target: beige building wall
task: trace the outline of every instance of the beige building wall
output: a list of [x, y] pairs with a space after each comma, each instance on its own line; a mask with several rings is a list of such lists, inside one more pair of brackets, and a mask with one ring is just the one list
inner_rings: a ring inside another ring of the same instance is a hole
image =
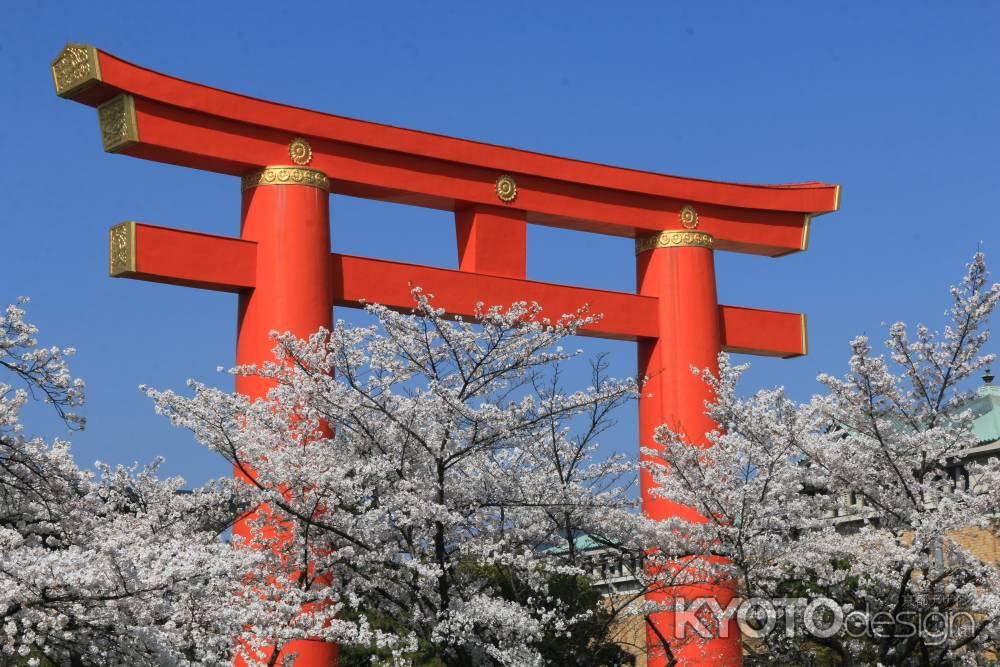
[[646, 655], [645, 628], [643, 619], [638, 616], [626, 616], [617, 618], [611, 629], [611, 635], [614, 641], [626, 651], [636, 656], [635, 667], [646, 667]]
[[952, 535], [953, 539], [971, 552], [981, 561], [996, 563], [1000, 562], [1000, 548], [999, 527], [994, 527], [994, 531], [974, 527], [970, 527]]

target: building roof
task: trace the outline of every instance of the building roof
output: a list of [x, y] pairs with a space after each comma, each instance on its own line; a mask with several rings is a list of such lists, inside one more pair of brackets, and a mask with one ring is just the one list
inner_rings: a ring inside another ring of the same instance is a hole
[[993, 377], [988, 369], [984, 377], [985, 383], [977, 391], [976, 396], [969, 406], [974, 416], [973, 428], [979, 445], [991, 443], [1000, 440], [1000, 387], [992, 384]]
[[[602, 541], [587, 533], [579, 533], [574, 539], [574, 548], [578, 551], [589, 551], [608, 547], [608, 541]], [[555, 555], [566, 554], [569, 550], [568, 546], [555, 546], [542, 550], [546, 553]]]

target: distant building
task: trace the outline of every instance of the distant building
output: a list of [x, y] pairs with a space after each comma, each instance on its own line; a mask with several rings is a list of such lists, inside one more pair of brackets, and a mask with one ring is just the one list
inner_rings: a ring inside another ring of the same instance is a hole
[[[978, 482], [976, 475], [969, 469], [971, 463], [985, 463], [988, 459], [1000, 457], [1000, 387], [993, 384], [994, 377], [989, 369], [983, 377], [984, 383], [967, 406], [974, 416], [973, 429], [977, 439], [977, 444], [963, 452], [960, 456], [946, 464], [946, 471], [953, 484], [953, 488], [975, 492]], [[878, 521], [878, 513], [868, 505], [860, 495], [850, 494], [843, 498], [840, 507], [828, 513], [828, 518], [841, 530], [855, 530], [865, 520]], [[964, 529], [953, 537], [982, 561], [1000, 563], [1000, 536], [997, 532], [973, 527]], [[1000, 520], [1000, 508], [996, 509]]]
[[[613, 546], [592, 535], [581, 533], [574, 539], [573, 550], [578, 553], [583, 568], [592, 585], [600, 590], [602, 594], [623, 596], [633, 594], [640, 590], [640, 586], [634, 574], [641, 565], [641, 558], [625, 556]], [[547, 553], [564, 555], [569, 552], [569, 547], [555, 547], [546, 550]]]

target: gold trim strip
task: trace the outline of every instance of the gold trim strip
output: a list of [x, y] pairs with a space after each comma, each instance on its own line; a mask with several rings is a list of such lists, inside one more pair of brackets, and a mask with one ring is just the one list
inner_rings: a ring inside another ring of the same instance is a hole
[[807, 250], [810, 232], [811, 223], [813, 215], [811, 214], [806, 214], [805, 217], [804, 224], [800, 246], [800, 250], [804, 251]]
[[835, 186], [835, 194], [834, 211], [839, 211], [840, 207], [841, 187], [839, 184]]
[[801, 320], [801, 334], [802, 354], [803, 356], [808, 355], [808, 345], [807, 322], [805, 314], [800, 314]]
[[66, 98], [72, 98], [81, 92], [102, 81], [98, 52], [94, 47], [82, 44], [68, 43], [51, 63], [51, 69], [57, 95]]
[[123, 149], [139, 142], [139, 133], [136, 119], [135, 102], [132, 95], [123, 93], [97, 107], [100, 128], [104, 150], [112, 153], [119, 152]]
[[635, 251], [637, 255], [655, 248], [686, 247], [702, 247], [710, 249], [714, 249], [714, 239], [709, 233], [690, 230], [666, 230], [652, 236], [636, 239], [635, 244]]
[[114, 277], [124, 277], [136, 272], [135, 233], [135, 221], [126, 221], [110, 228], [109, 233], [109, 276]]
[[297, 166], [268, 166], [260, 170], [246, 175], [241, 178], [241, 192], [261, 186], [282, 185], [300, 185], [314, 187], [329, 192], [329, 179], [323, 172], [313, 169]]

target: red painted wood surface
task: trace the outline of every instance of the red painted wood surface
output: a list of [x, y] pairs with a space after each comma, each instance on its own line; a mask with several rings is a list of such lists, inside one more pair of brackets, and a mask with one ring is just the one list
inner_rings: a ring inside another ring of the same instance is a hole
[[529, 223], [630, 237], [677, 226], [677, 213], [684, 204], [697, 205], [702, 230], [714, 235], [718, 249], [775, 256], [804, 249], [806, 217], [833, 211], [838, 207], [838, 186], [814, 182], [788, 185], [745, 185], [679, 177], [597, 164], [356, 120], [260, 100], [173, 78], [126, 62], [99, 51], [103, 81], [75, 97], [77, 101], [94, 106], [123, 91], [134, 95], [140, 141], [121, 152], [147, 159], [240, 176], [266, 164], [287, 164], [287, 145], [294, 136], [305, 136], [315, 152], [310, 167], [326, 172], [336, 193], [456, 211], [472, 204], [500, 205], [493, 188], [498, 174], [510, 173], [518, 182], [518, 199], [504, 206], [524, 212]]
[[252, 289], [255, 284], [256, 256], [256, 242], [162, 227], [139, 223], [135, 223], [135, 272], [124, 276], [137, 279], [219, 291], [236, 292]]
[[723, 349], [728, 352], [765, 356], [773, 356], [786, 358], [805, 355], [807, 351], [805, 314], [771, 311], [735, 306], [720, 306], [720, 316], [722, 320], [722, 341]]
[[527, 243], [527, 227], [523, 211], [490, 206], [469, 206], [455, 212], [456, 238], [458, 249], [459, 269], [464, 272], [524, 279], [526, 275]]
[[[550, 317], [572, 312], [586, 303], [592, 313], [603, 313], [603, 319], [581, 331], [582, 335], [631, 341], [659, 336], [655, 297], [619, 292], [537, 282], [332, 253], [330, 257], [333, 302], [338, 306], [359, 307], [364, 303], [378, 303], [403, 312], [412, 308], [411, 288], [417, 286], [435, 295], [435, 303], [452, 315], [472, 316], [477, 302], [485, 299], [489, 305], [505, 305], [519, 300], [538, 301]], [[136, 272], [122, 276], [148, 281], [233, 292], [253, 289], [256, 263], [256, 244], [249, 241], [136, 223]], [[720, 305], [718, 309], [724, 351], [766, 356], [789, 357], [804, 355], [802, 314]]]

